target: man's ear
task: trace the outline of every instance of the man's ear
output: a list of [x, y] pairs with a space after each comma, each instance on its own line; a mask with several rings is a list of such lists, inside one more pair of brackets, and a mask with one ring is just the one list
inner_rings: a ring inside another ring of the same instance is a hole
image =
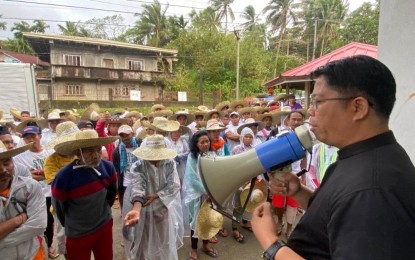
[[352, 103], [352, 110], [353, 108], [354, 117], [352, 117], [356, 120], [361, 120], [368, 116], [370, 108], [370, 107], [369, 103], [367, 99], [363, 97], [357, 97], [351, 101]]

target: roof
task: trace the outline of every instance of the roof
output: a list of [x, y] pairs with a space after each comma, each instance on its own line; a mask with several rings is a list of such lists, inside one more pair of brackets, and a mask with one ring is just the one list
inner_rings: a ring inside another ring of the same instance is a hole
[[34, 50], [38, 53], [40, 57], [45, 57], [44, 60], [49, 60], [50, 49], [50, 45], [51, 41], [57, 41], [69, 43], [90, 44], [90, 45], [105, 46], [124, 49], [137, 50], [146, 51], [144, 52], [162, 53], [168, 56], [176, 56], [178, 52], [177, 50], [160, 48], [149, 46], [135, 44], [122, 42], [118, 41], [94, 38], [73, 36], [59, 35], [45, 34], [28, 32], [24, 32], [23, 35], [25, 39], [29, 42]]
[[357, 55], [364, 55], [372, 57], [377, 59], [377, 46], [355, 42], [352, 42], [325, 55], [304, 64], [290, 70], [283, 72], [280, 76], [273, 79], [264, 83], [263, 86], [269, 87], [281, 84], [288, 83], [302, 82], [311, 80], [309, 77], [310, 73], [319, 67], [324, 65], [329, 62]]
[[2, 53], [7, 56], [11, 57], [21, 62], [22, 63], [27, 63], [41, 66], [48, 67], [50, 66], [50, 64], [40, 59], [36, 56], [24, 54], [6, 50], [0, 49], [0, 53]]

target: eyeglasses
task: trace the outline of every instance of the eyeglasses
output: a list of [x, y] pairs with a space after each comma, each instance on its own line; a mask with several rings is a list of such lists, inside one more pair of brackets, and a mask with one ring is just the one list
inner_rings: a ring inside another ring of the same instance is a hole
[[312, 107], [316, 110], [318, 109], [318, 105], [321, 103], [328, 101], [339, 101], [350, 100], [356, 98], [356, 96], [353, 96], [349, 97], [344, 97], [330, 98], [320, 99], [316, 99], [312, 97], [310, 100], [310, 107]]

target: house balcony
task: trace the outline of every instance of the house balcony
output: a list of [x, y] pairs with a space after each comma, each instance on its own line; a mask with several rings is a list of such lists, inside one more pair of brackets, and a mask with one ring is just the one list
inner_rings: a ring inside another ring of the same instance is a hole
[[158, 82], [162, 81], [167, 78], [170, 78], [174, 75], [171, 73], [167, 73], [155, 71], [138, 71], [122, 69], [105, 68], [95, 67], [81, 67], [77, 66], [57, 65], [52, 65], [53, 68], [52, 77], [57, 78], [67, 78], [86, 79], [109, 80], [115, 80], [130, 81], [153, 82]]

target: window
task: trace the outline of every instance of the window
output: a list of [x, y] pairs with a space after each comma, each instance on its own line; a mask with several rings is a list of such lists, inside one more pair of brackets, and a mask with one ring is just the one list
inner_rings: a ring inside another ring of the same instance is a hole
[[81, 66], [81, 56], [79, 55], [64, 55], [65, 65], [76, 66]]
[[125, 97], [129, 97], [130, 93], [129, 90], [131, 90], [127, 87], [115, 87], [117, 88], [113, 88], [113, 96]]
[[131, 70], [142, 70], [143, 66], [141, 65], [143, 64], [142, 61], [136, 60], [128, 60], [128, 69]]
[[78, 84], [67, 84], [66, 87], [65, 91], [65, 95], [84, 95], [84, 87], [82, 85]]
[[113, 59], [103, 59], [104, 67], [109, 68], [113, 68]]

